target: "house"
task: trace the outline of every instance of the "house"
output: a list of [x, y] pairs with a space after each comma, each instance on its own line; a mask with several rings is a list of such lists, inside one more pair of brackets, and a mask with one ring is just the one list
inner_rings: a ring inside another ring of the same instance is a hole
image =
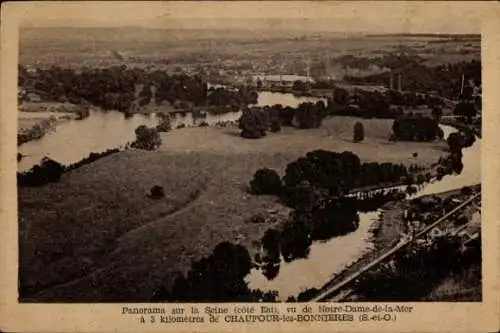
[[30, 102], [41, 102], [41, 98], [38, 94], [34, 93], [27, 93], [26, 96], [27, 101]]
[[253, 80], [256, 82], [260, 80], [263, 87], [268, 88], [287, 88], [291, 89], [296, 81], [301, 81], [305, 83], [314, 83], [314, 81], [310, 76], [305, 76], [282, 74], [284, 75], [272, 75], [254, 76]]

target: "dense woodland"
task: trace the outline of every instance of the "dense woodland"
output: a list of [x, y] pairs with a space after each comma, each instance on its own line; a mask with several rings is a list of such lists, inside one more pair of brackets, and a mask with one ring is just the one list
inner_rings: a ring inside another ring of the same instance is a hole
[[208, 88], [207, 84], [200, 76], [170, 75], [163, 71], [148, 72], [137, 68], [132, 69], [125, 66], [104, 68], [85, 69], [81, 71], [65, 68], [53, 67], [32, 72], [21, 66], [19, 68], [18, 85], [26, 90], [38, 94], [43, 101], [67, 101], [77, 104], [86, 101], [105, 110], [116, 110], [126, 113], [133, 112], [134, 105], [142, 106], [151, 102], [154, 93], [154, 100], [157, 104], [166, 101], [178, 107], [201, 106], [207, 106], [248, 105], [256, 102], [257, 96], [256, 92], [248, 89], [232, 90], [221, 88]]
[[481, 61], [474, 60], [430, 67], [423, 64], [419, 61], [403, 61], [404, 67], [395, 66], [393, 71], [362, 77], [348, 76], [343, 79], [354, 84], [362, 84], [387, 86], [390, 80], [391, 75], [401, 74], [402, 78], [402, 90], [406, 91], [425, 92], [433, 91], [439, 95], [451, 99], [456, 99], [460, 96], [462, 75], [464, 75], [466, 81], [472, 80], [476, 86], [480, 86], [482, 82], [481, 75]]

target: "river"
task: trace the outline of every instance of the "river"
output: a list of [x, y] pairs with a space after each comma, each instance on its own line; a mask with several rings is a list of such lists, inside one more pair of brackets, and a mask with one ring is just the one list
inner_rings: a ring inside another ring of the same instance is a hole
[[[135, 136], [134, 130], [138, 125], [156, 126], [160, 119], [155, 115], [146, 115], [136, 114], [129, 118], [117, 111], [111, 111], [91, 110], [89, 117], [82, 120], [71, 120], [60, 125], [53, 131], [48, 133], [40, 139], [28, 142], [19, 147], [19, 152], [24, 156], [18, 164], [18, 171], [22, 172], [30, 169], [37, 164], [46, 156], [63, 164], [67, 165], [78, 161], [86, 157], [93, 152], [100, 152], [114, 148], [119, 148], [134, 140]], [[236, 121], [242, 115], [240, 111], [217, 115], [207, 114], [205, 118], [193, 118], [190, 112], [183, 116], [178, 114], [170, 120], [173, 129], [182, 124], [187, 127], [198, 126], [202, 121], [214, 126], [217, 122]], [[278, 104], [295, 107], [303, 102], [320, 100], [319, 98], [309, 97], [297, 97], [292, 94], [286, 94], [270, 92], [260, 92], [256, 106], [262, 106]]]
[[[273, 290], [278, 291], [280, 300], [285, 300], [290, 296], [297, 297], [302, 291], [312, 288], [320, 288], [335, 275], [360, 258], [374, 247], [371, 241], [373, 228], [380, 217], [381, 209], [373, 212], [359, 213], [360, 222], [357, 230], [347, 235], [336, 237], [324, 242], [315, 242], [311, 245], [309, 254], [306, 259], [298, 259], [288, 263], [281, 261], [279, 273], [273, 280], [267, 280], [260, 269], [252, 269], [245, 279], [250, 289], [259, 289], [265, 291]], [[420, 189], [412, 198], [451, 190], [480, 183], [481, 179], [481, 139], [477, 138], [473, 146], [463, 149], [463, 171], [458, 175], [445, 175], [441, 181], [435, 181]], [[446, 137], [457, 130], [449, 126], [441, 126]]]

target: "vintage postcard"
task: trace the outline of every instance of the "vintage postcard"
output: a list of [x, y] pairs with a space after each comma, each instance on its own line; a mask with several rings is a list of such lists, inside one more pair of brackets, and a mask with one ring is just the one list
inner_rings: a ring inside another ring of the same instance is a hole
[[267, 332], [337, 331], [348, 332], [493, 332], [499, 330], [499, 189], [498, 132], [500, 110], [500, 7], [496, 2], [306, 2], [284, 1], [62, 2], [8, 2], [2, 4], [1, 31], [1, 231], [0, 330], [8, 332], [210, 332], [260, 330]]

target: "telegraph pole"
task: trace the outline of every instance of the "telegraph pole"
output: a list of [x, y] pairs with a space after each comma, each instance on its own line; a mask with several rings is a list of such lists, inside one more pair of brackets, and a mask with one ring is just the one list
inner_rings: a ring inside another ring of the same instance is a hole
[[460, 96], [464, 95], [463, 94], [464, 86], [464, 74], [462, 74], [461, 85]]

